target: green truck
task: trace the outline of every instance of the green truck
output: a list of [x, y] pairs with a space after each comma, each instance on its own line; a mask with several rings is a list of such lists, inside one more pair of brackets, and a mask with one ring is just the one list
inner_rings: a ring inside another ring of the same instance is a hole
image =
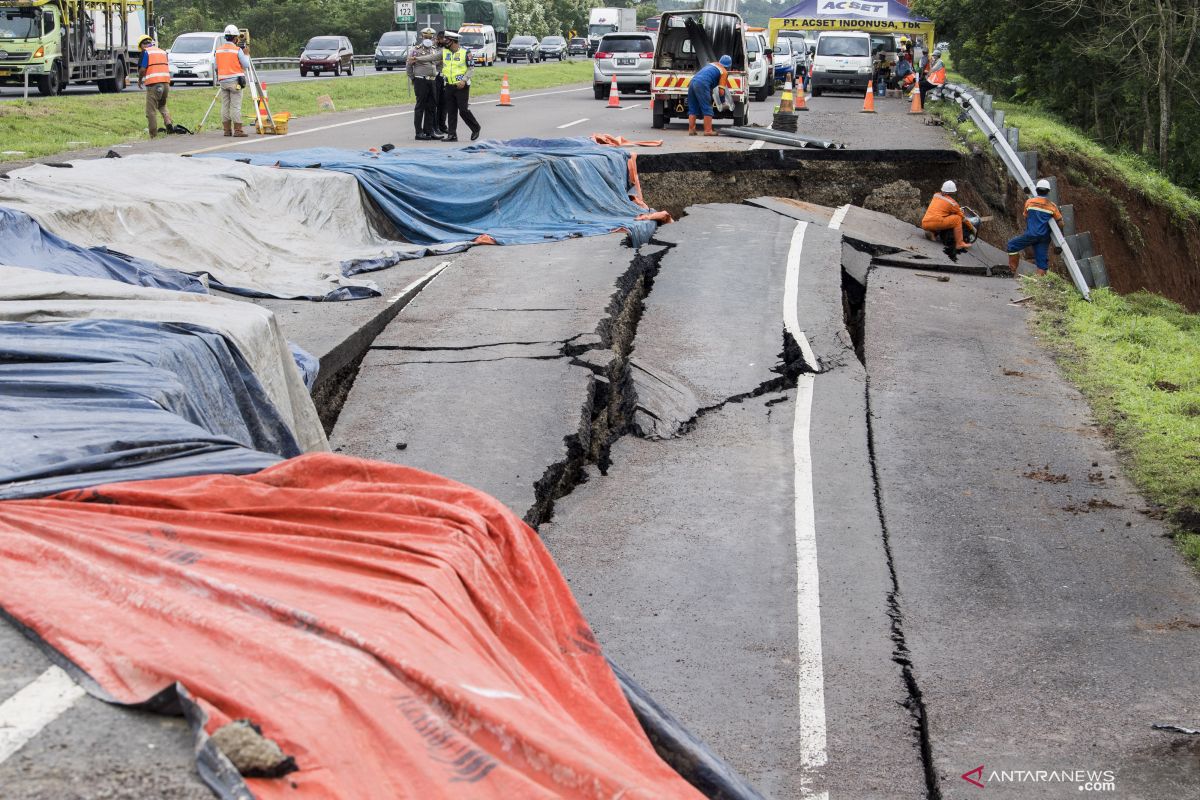
[[95, 84], [101, 93], [114, 93], [125, 89], [127, 75], [136, 73], [139, 56], [138, 42], [143, 35], [152, 34], [152, 0], [0, 0], [0, 85], [35, 85], [42, 95], [57, 95], [70, 84]]
[[465, 21], [464, 4], [460, 2], [415, 2], [415, 15], [417, 29], [428, 26], [437, 30], [458, 31]]
[[475, 23], [481, 25], [491, 25], [495, 31], [498, 46], [502, 48], [506, 45], [509, 26], [508, 21], [508, 11], [506, 3], [487, 0], [467, 0], [462, 3], [466, 16], [465, 23]]

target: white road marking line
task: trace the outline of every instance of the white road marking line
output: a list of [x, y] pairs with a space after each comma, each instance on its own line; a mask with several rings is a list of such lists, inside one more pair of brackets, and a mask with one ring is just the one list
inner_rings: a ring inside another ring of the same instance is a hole
[[785, 327], [799, 345], [805, 363], [815, 372], [820, 372], [821, 368], [799, 323], [798, 316], [798, 283], [800, 262], [807, 222], [798, 222], [794, 230], [788, 252], [785, 282], [784, 306], [783, 310]]
[[639, 103], [631, 105], [622, 107], [618, 110], [622, 111], [626, 111], [632, 109], [641, 107], [642, 104]]
[[[274, 139], [278, 139], [308, 134], [385, 119], [414, 114], [414, 109], [399, 112], [395, 112], [354, 120], [332, 124], [304, 130], [290, 131], [288, 133], [270, 137]], [[244, 147], [252, 142], [243, 143], [234, 141], [186, 152], [180, 155], [195, 155], [232, 147]], [[574, 92], [586, 91], [588, 87], [570, 89], [516, 96], [512, 99], [528, 99]], [[254, 142], [266, 141], [263, 139], [255, 139]], [[487, 98], [479, 98], [480, 101]]]
[[[798, 642], [797, 695], [800, 721], [800, 764], [805, 771], [817, 769], [828, 763], [820, 608], [819, 575], [817, 556], [810, 434], [810, 421], [815, 374], [805, 373], [798, 377], [793, 436], [795, 513], [794, 522], [796, 551]], [[785, 291], [784, 323], [787, 329], [800, 346], [807, 360], [812, 350], [799, 326], [797, 308], [799, 265], [807, 223], [799, 222], [794, 231], [789, 252]]]
[[833, 215], [828, 226], [831, 229], [838, 230], [850, 210], [851, 204], [847, 204], [838, 208]]
[[66, 672], [57, 666], [52, 666], [0, 706], [0, 763], [4, 762], [81, 698], [86, 692], [74, 682]]
[[451, 265], [451, 261], [443, 261], [419, 278], [408, 285], [399, 293], [389, 299], [388, 303], [394, 303], [422, 286], [435, 277], [442, 271]]
[[765, 140], [760, 139], [752, 143], [748, 149], [753, 150], [761, 149], [765, 144]]
[[563, 129], [571, 127], [580, 124], [589, 120], [589, 118], [583, 118], [561, 125], [557, 126], [557, 129]]

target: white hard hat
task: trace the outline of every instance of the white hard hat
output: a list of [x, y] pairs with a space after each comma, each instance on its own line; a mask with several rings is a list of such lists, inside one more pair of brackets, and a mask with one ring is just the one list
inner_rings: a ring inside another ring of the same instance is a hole
[[954, 193], [957, 191], [957, 187], [954, 181], [948, 180], [943, 183], [941, 190], [942, 192], [948, 194]]
[[223, 34], [226, 36], [239, 36], [239, 30], [236, 25], [232, 24], [228, 24], [224, 29]]
[[1050, 182], [1044, 178], [1037, 181], [1036, 185], [1036, 189], [1049, 191], [1051, 188]]

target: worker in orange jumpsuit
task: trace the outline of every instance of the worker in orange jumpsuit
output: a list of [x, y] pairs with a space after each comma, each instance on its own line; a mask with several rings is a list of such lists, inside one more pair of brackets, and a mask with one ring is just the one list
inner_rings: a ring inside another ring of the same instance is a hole
[[938, 234], [944, 231], [952, 231], [955, 247], [960, 252], [969, 249], [971, 245], [965, 242], [963, 229], [964, 215], [962, 208], [952, 195], [958, 191], [954, 181], [948, 179], [942, 186], [940, 192], [935, 193], [920, 225], [927, 233], [927, 238], [936, 240]]

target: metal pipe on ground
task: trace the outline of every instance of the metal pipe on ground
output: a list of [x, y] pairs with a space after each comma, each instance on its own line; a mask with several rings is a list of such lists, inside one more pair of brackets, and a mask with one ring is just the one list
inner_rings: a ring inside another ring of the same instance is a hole
[[810, 147], [822, 149], [844, 149], [845, 145], [831, 141], [795, 134], [774, 131], [766, 129], [756, 129], [736, 126], [729, 128], [721, 129], [721, 134], [738, 138], [757, 139], [774, 143], [797, 147]]

